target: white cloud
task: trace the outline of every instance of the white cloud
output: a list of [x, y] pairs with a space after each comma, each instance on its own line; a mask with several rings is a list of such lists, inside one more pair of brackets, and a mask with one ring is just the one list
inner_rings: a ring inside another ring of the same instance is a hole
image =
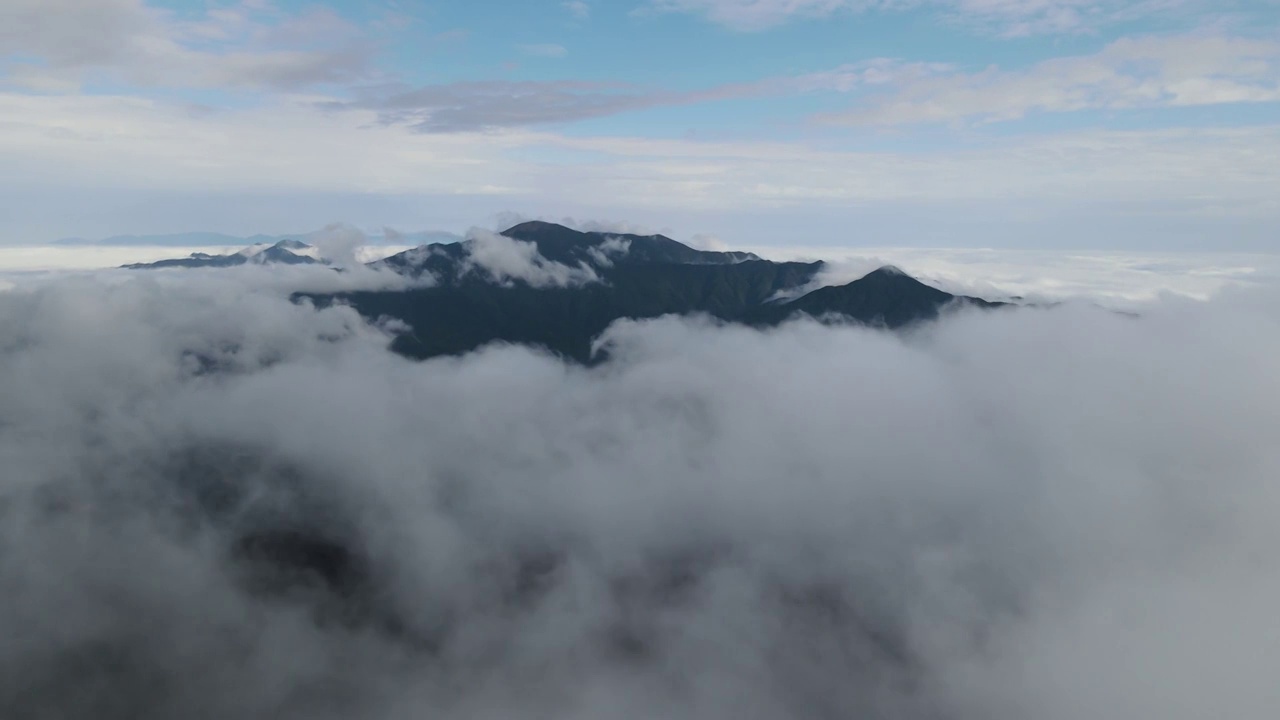
[[[399, 720], [429, 709], [440, 718], [512, 716], [701, 718], [878, 717], [974, 720], [1266, 717], [1273, 711], [1280, 504], [1273, 436], [1280, 423], [1280, 319], [1274, 294], [1227, 294], [1208, 304], [1165, 298], [1134, 319], [1087, 308], [965, 315], [907, 336], [802, 323], [766, 333], [671, 319], [616, 325], [608, 335], [614, 361], [590, 372], [523, 349], [498, 348], [465, 358], [413, 364], [386, 353], [387, 338], [341, 307], [317, 311], [226, 275], [150, 276], [119, 284], [83, 279], [0, 295], [0, 550], [0, 703], [16, 716], [148, 720], [192, 716]], [[274, 522], [328, 537], [367, 562], [369, 587], [347, 606], [323, 590], [266, 598], [245, 588], [231, 546]]]
[[[459, 223], [505, 208], [528, 208], [534, 215], [558, 208], [583, 216], [628, 217], [649, 225], [695, 230], [674, 216], [688, 212], [713, 213], [729, 220], [736, 213], [792, 208], [893, 208], [931, 206], [957, 208], [956, 219], [973, 203], [997, 203], [1004, 222], [1026, 217], [1127, 208], [1166, 217], [1211, 217], [1234, 222], [1280, 217], [1274, 190], [1280, 167], [1280, 128], [1270, 126], [1117, 132], [1098, 131], [972, 141], [959, 148], [929, 153], [853, 151], [800, 143], [708, 142], [617, 137], [573, 137], [521, 130], [425, 134], [379, 123], [375, 111], [316, 111], [313, 97], [248, 109], [194, 114], [182, 106], [137, 98], [0, 94], [0, 113], [7, 125], [0, 137], [0, 185], [13, 197], [42, 187], [61, 195], [81, 189], [102, 191], [102, 178], [111, 177], [111, 191], [149, 195], [186, 192], [213, 199], [220, 193], [349, 193], [364, 196], [434, 195], [453, 200], [493, 198]], [[29, 242], [80, 233], [50, 228], [44, 237], [27, 232], [4, 239]], [[329, 211], [291, 223], [292, 229], [334, 219]], [[728, 233], [722, 224], [696, 227], [696, 231]], [[791, 223], [807, 214], [791, 212]], [[429, 216], [413, 221], [434, 225]], [[959, 244], [984, 243], [978, 237]]]
[[1219, 252], [1143, 252], [1062, 250], [871, 247], [775, 247], [735, 247], [775, 260], [826, 261], [826, 268], [815, 281], [814, 287], [846, 284], [885, 264], [897, 266], [911, 275], [952, 293], [995, 299], [1018, 297], [1030, 302], [1074, 300], [1105, 303], [1108, 307], [1127, 308], [1152, 301], [1170, 292], [1203, 300], [1237, 288], [1280, 286], [1280, 255]]
[[589, 249], [589, 254], [597, 267], [611, 267], [615, 260], [628, 254], [630, 249], [631, 240], [619, 237], [610, 237], [598, 245]]
[[587, 265], [571, 266], [551, 261], [539, 254], [537, 246], [531, 242], [516, 240], [500, 234], [474, 227], [468, 234], [464, 244], [468, 254], [466, 260], [468, 266], [481, 269], [498, 284], [508, 285], [517, 280], [537, 288], [554, 287], [569, 287], [597, 281], [599, 276]]
[[[1150, 302], [1169, 292], [1205, 300], [1234, 288], [1280, 286], [1280, 255], [1221, 252], [1162, 252], [875, 247], [857, 247], [857, 238], [849, 238], [850, 246], [829, 245], [824, 247], [793, 245], [749, 246], [733, 245], [714, 235], [697, 234], [685, 243], [702, 250], [751, 252], [774, 261], [824, 261], [827, 267], [812, 287], [845, 284], [883, 265], [893, 265], [947, 292], [999, 299], [1017, 296], [1031, 302], [1073, 300], [1096, 302], [1122, 309]], [[0, 246], [0, 277], [19, 283], [48, 277], [56, 271], [85, 271], [186, 256], [193, 252], [228, 253], [236, 247], [76, 247]], [[579, 269], [545, 262], [527, 242], [511, 245], [499, 241], [481, 250], [477, 264], [490, 264], [486, 273], [503, 283], [517, 277], [537, 286], [577, 284], [593, 278]], [[370, 262], [411, 248], [407, 245], [359, 245], [355, 250], [358, 262]], [[595, 260], [603, 267], [628, 251], [626, 241], [615, 237], [602, 246]], [[651, 234], [648, 230], [611, 223], [582, 224], [579, 229], [600, 232]], [[291, 282], [316, 274], [306, 266], [288, 278]], [[331, 231], [357, 241], [360, 235], [336, 225]], [[501, 223], [504, 229], [514, 223]]]
[[320, 231], [308, 234], [306, 241], [318, 251], [320, 257], [328, 259], [336, 266], [349, 269], [362, 263], [360, 259], [366, 255], [361, 251], [368, 243], [368, 237], [356, 228], [347, 225], [334, 223], [327, 226]]
[[35, 88], [74, 88], [85, 78], [105, 75], [111, 79], [144, 86], [217, 87], [287, 90], [354, 80], [367, 74], [368, 49], [359, 29], [327, 10], [315, 9], [294, 15], [279, 15], [251, 2], [212, 8], [195, 21], [179, 19], [175, 14], [146, 4], [143, 0], [8, 0], [0, 5], [0, 54], [21, 58], [0, 79]]
[[1119, 39], [1093, 55], [1049, 59], [1024, 70], [1010, 71], [992, 67], [977, 73], [940, 74], [942, 67], [929, 75], [919, 74], [894, 82], [883, 96], [866, 95], [858, 108], [823, 116], [822, 120], [835, 123], [889, 125], [936, 122], [1017, 120], [1036, 112], [1070, 112], [1083, 110], [1197, 106], [1236, 103], [1280, 102], [1280, 42], [1214, 35], [1182, 35]]

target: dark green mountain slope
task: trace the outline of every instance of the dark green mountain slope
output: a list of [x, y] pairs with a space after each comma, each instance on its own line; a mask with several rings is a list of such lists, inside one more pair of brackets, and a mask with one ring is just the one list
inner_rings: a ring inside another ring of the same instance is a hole
[[[892, 328], [935, 318], [943, 307], [956, 303], [974, 303], [988, 308], [996, 304], [947, 294], [888, 267], [844, 286], [822, 288], [788, 301], [770, 301], [784, 291], [794, 292], [813, 281], [822, 263], [769, 262], [747, 253], [700, 252], [663, 236], [612, 235], [580, 232], [549, 223], [523, 223], [502, 233], [510, 238], [534, 243], [543, 259], [564, 265], [589, 267], [600, 280], [569, 287], [534, 287], [518, 280], [500, 286], [469, 264], [467, 243], [426, 246], [386, 259], [381, 264], [413, 277], [429, 273], [440, 280], [432, 287], [402, 291], [369, 291], [310, 297], [318, 303], [348, 302], [369, 319], [388, 317], [403, 321], [412, 329], [398, 338], [393, 348], [407, 356], [422, 358], [466, 352], [496, 341], [536, 345], [584, 363], [591, 362], [591, 342], [615, 320], [651, 318], [669, 314], [705, 314], [727, 321], [769, 327], [801, 314], [822, 318], [831, 315]], [[604, 247], [615, 249], [607, 258], [600, 257]]]
[[789, 302], [762, 306], [749, 311], [745, 320], [758, 325], [776, 324], [798, 314], [805, 314], [813, 317], [838, 316], [864, 323], [896, 328], [920, 321], [935, 319], [943, 308], [956, 303], [991, 308], [1003, 305], [977, 298], [953, 295], [920, 282], [894, 267], [887, 266], [878, 269], [855, 281], [844, 285], [819, 288]]
[[557, 353], [584, 362], [589, 360], [591, 341], [616, 319], [657, 317], [668, 314], [706, 313], [731, 321], [780, 291], [809, 281], [818, 268], [817, 264], [779, 263], [757, 260], [733, 265], [624, 264], [606, 272], [606, 281], [574, 287], [536, 288], [520, 283], [507, 288], [479, 281], [404, 291], [355, 292], [337, 296], [370, 318], [393, 317], [404, 321], [414, 330], [398, 339], [395, 350], [419, 358], [469, 351], [495, 340], [543, 346]]
[[519, 224], [503, 232], [506, 236], [536, 244], [540, 255], [551, 261], [569, 265], [585, 262], [591, 263], [594, 258], [590, 249], [600, 249], [610, 243], [616, 246], [625, 245], [628, 249], [612, 260], [618, 264], [662, 263], [677, 264], [727, 264], [761, 259], [751, 253], [702, 251], [694, 249], [663, 235], [641, 235], [577, 231], [557, 224], [538, 221], [532, 221]]
[[[653, 264], [706, 265], [725, 265], [761, 259], [751, 253], [700, 251], [661, 235], [616, 234], [578, 231], [556, 224], [536, 221], [519, 224], [503, 232], [504, 236], [520, 241], [533, 243], [541, 259], [573, 268], [586, 266], [597, 270], [618, 267]], [[467, 262], [473, 241], [429, 244], [397, 254], [373, 264], [415, 278], [429, 272], [442, 285], [454, 285], [466, 282], [489, 282], [482, 274], [475, 274]]]

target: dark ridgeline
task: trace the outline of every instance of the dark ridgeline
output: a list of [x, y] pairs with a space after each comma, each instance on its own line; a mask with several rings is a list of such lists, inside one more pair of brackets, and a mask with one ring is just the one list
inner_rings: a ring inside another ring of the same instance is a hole
[[772, 262], [749, 253], [700, 251], [665, 236], [583, 232], [546, 222], [524, 222], [501, 233], [509, 238], [533, 243], [544, 260], [593, 272], [599, 280], [566, 287], [536, 287], [517, 279], [500, 285], [470, 264], [467, 243], [433, 244], [410, 250], [376, 263], [412, 278], [431, 273], [439, 281], [430, 287], [396, 291], [366, 291], [308, 296], [317, 303], [348, 302], [370, 320], [388, 316], [405, 322], [411, 329], [398, 337], [392, 348], [415, 359], [464, 353], [496, 341], [540, 346], [581, 363], [592, 362], [592, 342], [615, 320], [697, 314], [755, 326], [772, 326], [801, 314], [895, 328], [936, 318], [943, 308], [959, 303], [988, 307], [1000, 305], [975, 298], [955, 296], [922, 283], [892, 268], [883, 268], [847, 285], [821, 288], [786, 299], [775, 298], [801, 293], [822, 268], [822, 263]]

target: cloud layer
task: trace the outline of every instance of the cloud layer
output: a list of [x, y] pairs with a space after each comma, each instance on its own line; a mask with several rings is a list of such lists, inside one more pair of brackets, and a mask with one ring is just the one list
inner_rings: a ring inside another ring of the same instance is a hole
[[[932, 218], [945, 217], [946, 232], [974, 244], [1026, 218], [1040, 236], [1064, 232], [1061, 217], [1091, 221], [1119, 214], [1102, 233], [1107, 243], [1127, 242], [1132, 233], [1148, 244], [1184, 232], [1196, 221], [1216, 230], [1214, 242], [1234, 242], [1238, 236], [1266, 237], [1277, 211], [1273, 188], [1280, 155], [1280, 129], [1271, 126], [1117, 131], [1087, 130], [1057, 135], [975, 140], [959, 147], [923, 155], [883, 148], [840, 150], [784, 143], [569, 136], [523, 130], [430, 135], [380, 123], [377, 112], [353, 109], [323, 113], [290, 104], [199, 117], [163, 104], [122, 97], [55, 97], [0, 94], [0, 111], [10, 122], [0, 141], [9, 175], [0, 204], [16, 221], [36, 222], [29, 196], [33, 189], [92, 190], [87, 206], [104, 192], [124, 193], [134, 203], [153, 196], [279, 193], [281, 187], [318, 199], [338, 195], [423, 196], [416, 222], [432, 225], [434, 215], [456, 214], [459, 203], [471, 202], [470, 218], [505, 209], [632, 218], [653, 224], [691, 226], [679, 213], [701, 213], [697, 224], [727, 236], [745, 214], [771, 213], [769, 223], [741, 222], [763, 243], [762, 227], [777, 227], [779, 237], [810, 218], [799, 207], [827, 213], [865, 211], [891, 216], [894, 229]], [[39, 208], [39, 224], [46, 228], [74, 222], [75, 216]], [[13, 242], [86, 233], [69, 225], [41, 237], [4, 235]], [[963, 231], [963, 223], [990, 219], [990, 232]], [[859, 242], [882, 244], [896, 239], [866, 230]], [[111, 191], [101, 191], [100, 178], [112, 177]]]
[[[963, 315], [909, 336], [797, 323], [766, 333], [675, 319], [616, 325], [604, 339], [614, 360], [590, 372], [522, 348], [494, 348], [470, 357], [413, 364], [386, 352], [387, 337], [345, 309], [294, 305], [259, 276], [192, 274], [56, 281], [0, 294], [0, 463], [7, 469], [0, 493], [0, 704], [11, 716], [108, 719], [188, 717], [317, 718], [504, 717], [514, 713], [569, 717], [808, 717], [979, 718], [1268, 717], [1275, 704], [1277, 565], [1280, 386], [1271, 363], [1280, 347], [1273, 292], [1226, 293], [1207, 303], [1166, 298], [1134, 318], [1084, 307]], [[270, 525], [319, 534], [349, 551], [360, 602], [336, 602], [323, 584], [297, 593], [266, 592], [247, 578], [236, 540]]]
[[[1256, 248], [1275, 243], [1276, 203], [1280, 53], [1267, 3], [1165, 0], [636, 0], [622, 8], [556, 0], [545, 12], [487, 17], [481, 8], [432, 16], [412, 3], [384, 3], [369, 10], [237, 0], [183, 9], [150, 0], [14, 0], [0, 4], [0, 217], [0, 243], [45, 242], [59, 237], [206, 230], [235, 233], [317, 226], [339, 218], [363, 224], [466, 226], [476, 218], [511, 209], [533, 214], [619, 217], [651, 225], [672, 225], [759, 245], [821, 216], [799, 235], [842, 226], [862, 229], [864, 244], [1078, 246], [1081, 241], [1132, 247]], [[799, 18], [822, 19], [764, 36], [745, 36], [666, 16], [691, 12], [732, 28], [761, 29]], [[860, 43], [859, 34], [890, 35], [910, 26], [901, 43]], [[1074, 33], [1050, 43], [994, 37]]]

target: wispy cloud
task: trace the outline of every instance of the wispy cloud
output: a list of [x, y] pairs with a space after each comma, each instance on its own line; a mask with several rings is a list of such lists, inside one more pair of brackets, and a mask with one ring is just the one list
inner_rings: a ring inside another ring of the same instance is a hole
[[1020, 0], [651, 0], [644, 8], [647, 12], [697, 14], [715, 23], [737, 31], [760, 31], [792, 20], [824, 18], [834, 15], [877, 11], [894, 12], [922, 10], [930, 12], [944, 22], [966, 25], [985, 32], [1006, 36], [1021, 36], [1085, 32], [1101, 26], [1196, 5], [1213, 7], [1197, 0]]
[[[1280, 101], [1280, 42], [1222, 35], [1190, 34], [1123, 38], [1094, 54], [1044, 60], [1024, 70], [1003, 70], [994, 66], [978, 72], [962, 72], [952, 63], [876, 58], [817, 72], [677, 92], [628, 84], [579, 81], [473, 81], [409, 88], [368, 89], [358, 100], [329, 102], [330, 107], [375, 109], [385, 122], [409, 124], [423, 132], [447, 132], [566, 123], [653, 107], [697, 104], [731, 99], [777, 97], [815, 92], [853, 93], [858, 103], [847, 110], [827, 113], [816, 118], [823, 124], [885, 126], [969, 121], [990, 122], [1018, 120], [1030, 114]], [[525, 45], [526, 51], [554, 57], [562, 47]]]
[[519, 45], [517, 49], [524, 54], [535, 57], [552, 58], [562, 58], [568, 56], [568, 50], [562, 45], [550, 43], [542, 43], [538, 44], [529, 44]]
[[8, 123], [0, 141], [0, 185], [11, 188], [54, 183], [61, 187], [96, 187], [105, 176], [118, 188], [172, 192], [264, 191], [385, 193], [436, 193], [453, 197], [498, 195], [525, 198], [529, 209], [565, 207], [565, 198], [594, 207], [653, 208], [656, 219], [686, 210], [715, 212], [901, 203], [1012, 203], [1025, 213], [1048, 204], [1061, 208], [1090, 204], [1156, 207], [1165, 213], [1219, 212], [1224, 217], [1278, 217], [1275, 189], [1280, 161], [1280, 129], [1273, 127], [1114, 132], [1094, 131], [1055, 136], [1010, 138], [936, 152], [858, 152], [792, 142], [703, 142], [622, 137], [575, 137], [518, 129], [420, 134], [407, 125], [378, 123], [374, 110], [355, 108], [317, 112], [311, 106], [287, 104], [194, 116], [175, 106], [130, 98], [0, 94], [0, 114]]
[[830, 123], [887, 125], [974, 120], [987, 122], [1020, 119], [1031, 113], [1154, 107], [1168, 107], [1280, 101], [1280, 42], [1214, 35], [1185, 35], [1121, 39], [1095, 54], [1046, 60], [1025, 70], [1007, 71], [994, 67], [975, 73], [936, 73], [903, 78], [889, 86], [885, 95], [871, 96], [854, 109], [821, 117]]
[[570, 15], [579, 20], [586, 20], [590, 15], [591, 9], [589, 4], [583, 0], [565, 0], [561, 5]]
[[[408, 88], [400, 87], [358, 89], [359, 98], [353, 101], [328, 101], [322, 106], [335, 109], [363, 108], [377, 110], [384, 123], [407, 124], [422, 132], [453, 132], [566, 123], [655, 107], [689, 105], [735, 99], [793, 95], [812, 92], [843, 92], [903, 83], [952, 71], [954, 66], [942, 63], [918, 63], [878, 58], [814, 73], [766, 78], [757, 81], [725, 84], [696, 90], [680, 91], [623, 83], [565, 80], [541, 81], [469, 81]], [[565, 50], [559, 45], [521, 46], [526, 53], [558, 58]]]
[[361, 107], [377, 110], [383, 122], [409, 125], [421, 132], [453, 132], [560, 123], [610, 115], [663, 103], [667, 98], [661, 93], [641, 90], [624, 84], [583, 81], [513, 81], [489, 80], [424, 86], [385, 94], [367, 93], [368, 97], [352, 102], [329, 103], [328, 107], [339, 108]]

